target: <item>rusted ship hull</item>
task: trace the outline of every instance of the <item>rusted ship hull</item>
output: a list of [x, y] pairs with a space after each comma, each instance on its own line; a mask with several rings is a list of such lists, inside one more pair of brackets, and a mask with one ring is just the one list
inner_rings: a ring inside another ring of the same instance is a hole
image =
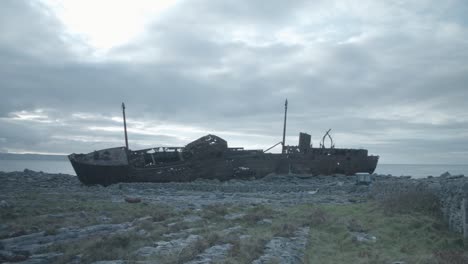
[[105, 149], [86, 154], [70, 154], [69, 159], [80, 181], [87, 185], [100, 184], [106, 186], [120, 182], [181, 182], [192, 181], [200, 178], [224, 180], [252, 178], [261, 178], [271, 173], [288, 174], [304, 174], [321, 175], [342, 174], [351, 175], [357, 173], [373, 173], [378, 163], [378, 156], [369, 156], [366, 150], [343, 149], [310, 148], [305, 152], [301, 152], [292, 147], [285, 153], [279, 154], [265, 153], [261, 150], [245, 150], [241, 148], [227, 148], [227, 143], [222, 139], [213, 135], [208, 135], [197, 140], [183, 148], [157, 148], [133, 151], [124, 147]]
[[[121, 182], [186, 182], [198, 179], [209, 179], [228, 180], [232, 179], [261, 178], [271, 173], [286, 174], [301, 174], [324, 175], [342, 174], [351, 175], [358, 173], [367, 173], [372, 174], [375, 170], [378, 162], [377, 158], [371, 157], [367, 160], [361, 161], [344, 166], [337, 165], [336, 160], [332, 160], [316, 162], [298, 161], [288, 162], [288, 159], [280, 158], [276, 159], [276, 164], [263, 165], [261, 169], [256, 170], [248, 167], [238, 166], [240, 167], [227, 166], [226, 168], [208, 169], [196, 169], [189, 165], [179, 168], [182, 171], [172, 171], [167, 168], [133, 168], [129, 165], [111, 166], [93, 165], [81, 163], [75, 160], [71, 160], [72, 165], [80, 181], [86, 185], [92, 185], [99, 184], [105, 186]], [[243, 168], [248, 169], [248, 173], [241, 174]]]
[[120, 182], [129, 182], [129, 166], [112, 166], [94, 165], [83, 163], [70, 159], [72, 165], [79, 179], [83, 184], [88, 185], [94, 185], [99, 184], [105, 186]]
[[[289, 167], [289, 172], [294, 173], [307, 173], [315, 175], [327, 175], [338, 174], [353, 175], [357, 173], [367, 173], [372, 174], [376, 169], [378, 161], [378, 156], [369, 156], [355, 157], [332, 155], [312, 155], [304, 157], [290, 157], [286, 160]], [[284, 172], [284, 167], [282, 171]]]
[[[136, 167], [133, 161], [123, 164], [104, 165], [92, 163], [100, 160], [91, 160], [88, 158], [96, 156], [96, 153], [115, 152], [117, 149], [105, 149], [86, 154], [73, 154], [69, 155], [69, 159], [80, 181], [86, 185], [90, 185], [99, 184], [105, 186], [120, 182], [186, 182], [198, 179], [216, 179], [220, 180], [241, 179], [256, 177], [262, 177], [277, 170], [276, 167], [277, 162], [273, 159], [259, 162], [259, 156], [246, 155], [235, 159], [227, 159], [220, 157], [202, 160], [198, 160], [183, 162], [175, 162], [172, 164], [159, 164], [155, 166], [148, 166]], [[120, 149], [125, 152], [125, 147]]]
[[193, 180], [188, 170], [184, 170], [185, 173], [177, 173], [171, 172], [165, 169], [155, 168], [143, 169], [133, 168], [128, 165], [108, 166], [96, 165], [92, 165], [78, 162], [74, 160], [71, 160], [72, 165], [80, 181], [86, 185], [92, 185], [99, 184], [105, 186], [121, 182], [180, 182]]
[[[213, 164], [210, 164], [210, 169], [195, 168], [188, 165], [177, 171], [169, 170], [169, 168], [134, 168], [129, 165], [125, 166], [111, 166], [91, 165], [82, 163], [75, 161], [71, 161], [73, 167], [80, 181], [86, 185], [94, 185], [99, 184], [105, 186], [121, 182], [158, 182], [162, 183], [167, 182], [186, 182], [198, 179], [216, 179], [220, 180], [239, 179], [243, 179], [253, 177], [260, 177], [264, 176], [270, 172], [255, 171], [249, 170], [249, 173], [242, 174], [238, 172], [230, 166], [213, 168]], [[217, 163], [225, 163], [221, 161]]]
[[[224, 180], [250, 178], [254, 177], [259, 178], [271, 173], [291, 174], [289, 173], [321, 175], [342, 174], [351, 175], [357, 173], [373, 173], [376, 168], [379, 156], [368, 155], [368, 151], [364, 149], [338, 149], [334, 147], [333, 140], [328, 131], [323, 137], [319, 148], [312, 148], [310, 134], [300, 133], [298, 146], [285, 146], [287, 107], [286, 99], [283, 134], [283, 140], [265, 151], [261, 150], [245, 150], [241, 148], [228, 148], [227, 142], [223, 139], [214, 135], [208, 135], [200, 138], [183, 147], [160, 147], [133, 151], [129, 149], [128, 144], [125, 116], [125, 106], [122, 102], [123, 116], [126, 146], [95, 151], [87, 154], [70, 154], [69, 158], [80, 181], [87, 185], [100, 184], [105, 186], [119, 182], [179, 182], [190, 181], [201, 178]], [[280, 144], [282, 145], [282, 151], [279, 155], [265, 152]], [[324, 146], [326, 137], [330, 138], [330, 148]]]

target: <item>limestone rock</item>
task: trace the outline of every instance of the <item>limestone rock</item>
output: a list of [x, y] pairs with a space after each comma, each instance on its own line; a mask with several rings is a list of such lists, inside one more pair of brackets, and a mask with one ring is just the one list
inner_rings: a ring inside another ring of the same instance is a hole
[[125, 261], [121, 260], [109, 260], [107, 261], [99, 261], [91, 263], [92, 264], [125, 264]]
[[264, 255], [251, 263], [253, 264], [279, 263], [286, 264], [297, 264], [304, 263], [304, 251], [306, 246], [309, 233], [309, 227], [304, 227], [295, 232], [295, 236], [291, 238], [279, 237], [275, 237], [266, 244], [265, 248]]
[[184, 217], [183, 221], [188, 223], [192, 223], [204, 220], [202, 218], [202, 217], [195, 215], [189, 215], [185, 217]]
[[195, 257], [195, 259], [186, 263], [187, 264], [205, 264], [216, 263], [225, 259], [229, 251], [232, 247], [232, 245], [230, 244], [225, 244], [221, 245], [216, 245], [211, 247], [207, 249], [203, 252]]
[[228, 214], [224, 216], [224, 219], [227, 220], [237, 220], [242, 218], [247, 214], [243, 213], [231, 213], [233, 214]]
[[452, 175], [448, 172], [445, 172], [441, 174], [440, 177], [449, 177]]
[[66, 242], [85, 238], [96, 235], [104, 235], [116, 233], [129, 229], [132, 225], [129, 223], [124, 223], [120, 224], [104, 224], [89, 226], [82, 228], [62, 228], [58, 229], [56, 234], [48, 235], [44, 231], [0, 240], [0, 244], [3, 244], [5, 250], [9, 251], [35, 253], [53, 244]]
[[19, 264], [46, 264], [51, 263], [59, 257], [63, 255], [63, 253], [58, 253], [52, 252], [54, 253], [47, 253], [34, 255], [30, 256], [27, 260], [17, 263]]
[[139, 249], [135, 252], [135, 254], [142, 257], [147, 257], [156, 254], [160, 253], [160, 250], [157, 249], [157, 247], [146, 246]]
[[155, 246], [146, 246], [136, 250], [134, 254], [143, 257], [147, 257], [156, 255], [157, 256], [166, 256], [176, 254], [180, 254], [184, 249], [189, 247], [196, 242], [201, 239], [201, 236], [195, 235], [190, 235], [184, 239], [176, 239], [169, 241], [160, 241], [155, 243]]

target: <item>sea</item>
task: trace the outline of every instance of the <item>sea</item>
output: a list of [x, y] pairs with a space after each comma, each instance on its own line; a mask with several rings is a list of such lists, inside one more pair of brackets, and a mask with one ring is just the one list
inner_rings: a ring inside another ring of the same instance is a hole
[[[429, 176], [439, 176], [444, 173], [448, 172], [453, 175], [458, 175], [462, 174], [468, 177], [468, 165], [455, 165], [433, 164], [378, 164], [377, 168], [375, 172], [378, 174], [398, 176], [411, 176], [414, 178], [423, 178]], [[28, 169], [36, 171], [41, 171], [49, 173], [61, 173], [65, 174], [76, 175], [70, 163], [65, 160], [0, 160], [0, 171], [8, 172], [17, 171], [23, 171], [24, 169]]]
[[23, 171], [24, 169], [28, 169], [36, 171], [41, 171], [49, 173], [61, 173], [65, 174], [76, 175], [72, 166], [70, 162], [66, 160], [4, 160], [0, 159], [0, 171], [8, 172], [17, 171]]

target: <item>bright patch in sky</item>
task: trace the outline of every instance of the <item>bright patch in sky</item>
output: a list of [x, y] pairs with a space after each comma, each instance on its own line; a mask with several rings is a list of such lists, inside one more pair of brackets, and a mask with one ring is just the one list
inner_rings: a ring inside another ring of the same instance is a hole
[[64, 25], [70, 34], [80, 37], [91, 47], [97, 51], [101, 52], [105, 52], [117, 46], [123, 45], [130, 42], [137, 37], [144, 33], [146, 25], [153, 21], [158, 19], [168, 8], [175, 4], [176, 0], [140, 0], [136, 1], [124, 0], [43, 0], [45, 4], [53, 10]]

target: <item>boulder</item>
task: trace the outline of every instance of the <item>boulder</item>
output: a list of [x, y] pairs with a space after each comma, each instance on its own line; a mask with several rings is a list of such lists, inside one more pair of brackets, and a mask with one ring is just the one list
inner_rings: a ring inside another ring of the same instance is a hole
[[445, 172], [441, 174], [440, 177], [449, 177], [452, 175], [448, 172]]

